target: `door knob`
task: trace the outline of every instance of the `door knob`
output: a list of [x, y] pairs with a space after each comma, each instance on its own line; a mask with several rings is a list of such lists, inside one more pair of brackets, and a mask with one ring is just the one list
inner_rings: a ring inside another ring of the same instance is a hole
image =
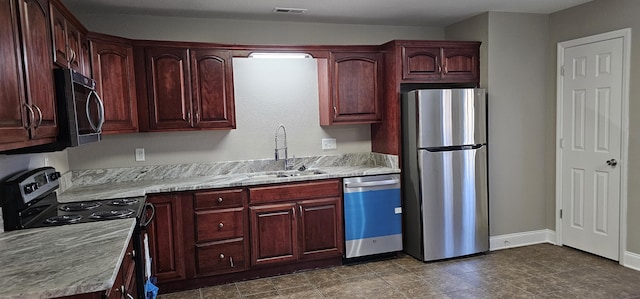
[[616, 159], [611, 159], [606, 161], [607, 165], [614, 167], [618, 164], [617, 163]]

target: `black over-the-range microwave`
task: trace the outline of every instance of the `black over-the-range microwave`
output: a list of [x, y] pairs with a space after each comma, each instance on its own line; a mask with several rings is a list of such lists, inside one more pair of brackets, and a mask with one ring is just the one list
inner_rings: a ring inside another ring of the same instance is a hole
[[54, 70], [56, 101], [57, 103], [56, 110], [59, 128], [58, 136], [56, 142], [49, 144], [41, 145], [13, 150], [4, 153], [11, 154], [15, 154], [59, 151], [69, 147], [74, 147], [88, 143], [99, 141], [102, 139], [102, 128], [105, 119], [104, 112], [104, 104], [96, 91], [96, 85], [94, 80], [83, 75], [71, 69], [64, 68]]

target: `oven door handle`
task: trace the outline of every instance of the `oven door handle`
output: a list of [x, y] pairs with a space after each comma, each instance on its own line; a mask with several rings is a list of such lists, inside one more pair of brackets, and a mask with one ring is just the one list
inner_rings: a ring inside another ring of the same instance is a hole
[[[143, 214], [145, 219], [141, 225], [142, 228], [146, 228], [151, 222], [154, 219], [155, 215], [155, 207], [153, 204], [149, 203], [145, 203], [145, 213]], [[151, 209], [151, 215], [147, 220], [146, 217], [146, 209], [149, 208]]]

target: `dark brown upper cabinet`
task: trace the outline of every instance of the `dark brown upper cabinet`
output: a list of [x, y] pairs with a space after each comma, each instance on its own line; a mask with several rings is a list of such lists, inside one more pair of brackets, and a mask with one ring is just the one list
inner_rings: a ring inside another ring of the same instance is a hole
[[1, 94], [0, 102], [3, 107], [0, 113], [0, 149], [5, 150], [48, 143], [55, 141], [58, 130], [54, 89], [49, 10], [47, 1], [29, 0], [3, 1], [0, 8], [2, 26], [0, 30], [0, 40], [3, 46], [3, 54], [0, 60], [2, 66], [0, 70]]
[[370, 52], [331, 52], [328, 65], [328, 75], [322, 64], [323, 60], [319, 60], [319, 78], [322, 82], [323, 76], [328, 76], [329, 80], [328, 86], [320, 82], [320, 125], [373, 123], [381, 121], [381, 107], [383, 67], [382, 61], [383, 55], [375, 50]]
[[202, 128], [235, 128], [235, 110], [233, 89], [232, 58], [230, 51], [221, 50], [199, 49], [190, 50], [191, 66], [192, 98], [195, 113], [194, 126]]
[[93, 76], [96, 82], [96, 88], [98, 93], [101, 97], [105, 104], [105, 122], [103, 126], [103, 133], [108, 134], [138, 132], [137, 101], [135, 87], [135, 80], [133, 54], [133, 47], [130, 40], [101, 35], [97, 35], [91, 37], [91, 59], [93, 66]]
[[146, 87], [141, 91], [146, 94], [147, 102], [144, 106], [140, 105], [139, 110], [146, 109], [141, 115], [141, 120], [148, 119], [148, 124], [141, 124], [141, 130], [160, 131], [200, 129], [235, 129], [235, 113], [233, 93], [232, 62], [230, 51], [213, 49], [192, 49], [176, 47], [144, 47], [144, 55], [146, 82]]
[[426, 83], [458, 83], [475, 82], [479, 80], [479, 43], [451, 42], [452, 43], [423, 42], [423, 45], [408, 45], [402, 47], [402, 81], [418, 81]]
[[52, 37], [53, 51], [53, 60], [56, 65], [70, 68], [88, 77], [91, 77], [91, 67], [88, 62], [90, 59], [88, 49], [88, 41], [85, 34], [83, 33], [84, 29], [79, 29], [71, 20], [70, 13], [65, 14], [60, 11], [67, 11], [60, 3], [53, 1], [50, 4], [51, 27], [53, 38]]

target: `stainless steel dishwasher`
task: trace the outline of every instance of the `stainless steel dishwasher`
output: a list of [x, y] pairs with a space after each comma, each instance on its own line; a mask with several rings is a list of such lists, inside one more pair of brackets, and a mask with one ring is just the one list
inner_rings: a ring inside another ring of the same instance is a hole
[[398, 251], [402, 251], [402, 213], [400, 191], [400, 174], [395, 174], [347, 178], [343, 179], [345, 235], [346, 258], [351, 258]]

